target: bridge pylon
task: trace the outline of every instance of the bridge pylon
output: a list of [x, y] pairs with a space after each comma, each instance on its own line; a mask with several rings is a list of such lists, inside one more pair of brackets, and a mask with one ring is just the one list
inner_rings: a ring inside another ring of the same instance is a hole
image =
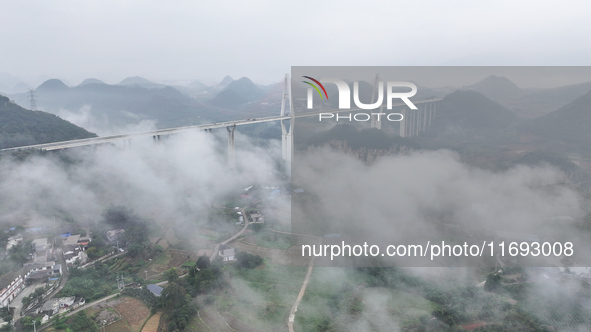
[[283, 116], [290, 115], [292, 119], [289, 119], [289, 126], [285, 125], [287, 120], [280, 120], [282, 132], [282, 158], [285, 163], [285, 168], [288, 176], [291, 176], [291, 166], [293, 158], [293, 132], [295, 121], [295, 115], [293, 107], [290, 79], [289, 74], [286, 74], [284, 78], [284, 86], [281, 105], [281, 111], [280, 115]]

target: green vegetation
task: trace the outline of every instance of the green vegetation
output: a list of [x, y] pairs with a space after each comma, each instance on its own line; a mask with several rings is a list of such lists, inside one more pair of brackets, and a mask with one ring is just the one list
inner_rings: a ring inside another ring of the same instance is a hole
[[237, 268], [231, 265], [224, 266], [227, 282], [224, 288], [220, 291], [213, 293], [211, 298], [214, 306], [220, 313], [229, 313], [250, 326], [266, 331], [280, 331], [285, 329], [287, 315], [296, 298], [306, 274], [307, 268], [295, 266], [277, 265], [266, 262], [258, 268], [252, 269]]
[[33, 302], [40, 299], [46, 291], [50, 286], [45, 286], [47, 287], [40, 287], [36, 288], [34, 292], [27, 296], [22, 299], [22, 303], [24, 308], [28, 306]]
[[210, 263], [210, 259], [207, 255], [203, 254], [205, 255], [200, 256], [197, 261], [192, 267], [195, 267], [201, 270], [208, 268], [211, 262]]
[[[410, 275], [399, 269], [387, 268], [333, 269], [315, 268], [313, 275], [299, 309], [300, 315], [296, 316], [296, 326], [299, 331], [335, 331], [344, 330], [350, 324], [367, 324], [372, 330], [387, 330], [394, 322], [404, 330], [454, 330], [458, 325], [484, 319], [488, 320], [501, 319], [508, 305], [494, 295], [474, 286], [467, 285], [462, 281], [441, 279], [428, 281], [416, 276]], [[375, 320], [368, 319], [373, 315], [377, 316]], [[431, 317], [439, 318], [432, 321]]]
[[196, 271], [191, 272], [187, 278], [183, 278], [182, 282], [186, 289], [188, 294], [194, 297], [200, 294], [207, 294], [222, 287], [225, 283], [222, 272], [223, 264], [218, 260], [214, 260], [214, 262], [210, 263], [206, 268]]
[[33, 111], [25, 109], [13, 103], [6, 97], [0, 96], [0, 129], [0, 149], [26, 145], [38, 144], [93, 137], [97, 136], [54, 115], [39, 111]]
[[[29, 254], [32, 253], [31, 241], [24, 241], [18, 245], [14, 246], [7, 252], [4, 251], [6, 240], [9, 236], [5, 233], [1, 232], [4, 237], [3, 241], [0, 239], [0, 252], [5, 252], [7, 255], [0, 259], [0, 275], [7, 273], [11, 271], [15, 272], [20, 270], [22, 268], [22, 264], [29, 260]], [[11, 236], [15, 234], [11, 234]]]
[[484, 289], [488, 291], [494, 291], [498, 289], [501, 285], [501, 277], [497, 274], [492, 274], [492, 273], [488, 275], [484, 285]]
[[159, 298], [152, 294], [145, 286], [141, 289], [133, 288], [125, 288], [120, 294], [133, 297], [138, 299], [145, 303], [147, 307], [149, 307], [153, 315], [159, 308]]
[[197, 310], [196, 306], [192, 302], [190, 296], [186, 294], [185, 289], [176, 282], [170, 282], [163, 290], [160, 299], [160, 305], [164, 312], [164, 319], [166, 319], [169, 331], [182, 330], [188, 325], [191, 318], [196, 314]]
[[[257, 245], [262, 247], [279, 249], [284, 250], [288, 249], [291, 245], [291, 239], [289, 235], [276, 232], [266, 229], [262, 230], [253, 234], [255, 241]], [[254, 224], [250, 227], [258, 225], [263, 225], [261, 224]]]
[[110, 267], [111, 271], [126, 274], [133, 274], [138, 272], [142, 267], [146, 266], [149, 259], [158, 259], [163, 256], [162, 260], [167, 258], [166, 257], [161, 246], [151, 244], [149, 240], [150, 229], [148, 221], [137, 216], [132, 210], [122, 206], [110, 206], [103, 214], [102, 228], [96, 230], [92, 233], [99, 234], [103, 240], [97, 248], [97, 252], [102, 249], [104, 253], [113, 250], [114, 243], [107, 245], [101, 246], [106, 238], [105, 234], [108, 229], [125, 229], [124, 233], [118, 235], [117, 240], [120, 248], [127, 248], [127, 253], [124, 257], [116, 259], [112, 262]]
[[33, 331], [35, 326], [41, 326], [41, 321], [42, 317], [38, 317], [34, 318], [29, 316], [25, 316], [27, 317], [23, 317], [20, 321], [20, 324], [23, 326], [26, 331]]
[[171, 268], [163, 273], [163, 275], [164, 279], [170, 283], [178, 283], [179, 279], [179, 276], [176, 268]]
[[481, 94], [474, 91], [466, 91], [458, 90], [444, 97], [440, 103], [440, 107], [437, 114], [427, 132], [431, 134], [442, 135], [462, 135], [469, 134], [473, 135], [485, 131], [505, 129], [514, 125], [518, 120], [517, 116], [511, 111]]
[[64, 317], [59, 314], [55, 315], [57, 316], [52, 317], [51, 322], [53, 327], [58, 330], [66, 330], [68, 327], [67, 323], [68, 319], [68, 317]]
[[128, 289], [124, 290], [123, 294], [135, 297], [143, 301], [151, 309], [152, 313], [161, 310], [163, 314], [162, 318], [170, 331], [181, 330], [185, 328], [189, 323], [191, 319], [197, 312], [197, 308], [191, 299], [199, 294], [206, 294], [216, 291], [224, 284], [222, 272], [222, 265], [218, 260], [205, 266], [204, 261], [201, 257], [200, 264], [203, 268], [198, 272], [194, 266], [190, 271], [186, 278], [179, 278], [176, 268], [168, 270], [163, 274], [168, 282], [164, 288], [160, 297], [155, 297], [149, 290]]
[[[115, 250], [112, 246], [107, 244], [102, 233], [98, 236], [94, 237], [92, 241], [89, 243], [88, 248], [85, 252], [91, 260], [97, 259], [108, 254], [110, 254]], [[97, 234], [99, 232], [93, 232], [93, 234]]]
[[260, 265], [263, 261], [262, 257], [258, 255], [254, 255], [246, 252], [241, 251], [236, 253], [236, 266], [239, 268], [243, 268], [252, 269]]
[[1, 327], [0, 328], [0, 332], [13, 332], [14, 330], [13, 326], [9, 324], [7, 324]]
[[117, 290], [117, 283], [115, 274], [111, 272], [106, 264], [98, 264], [85, 269], [80, 269], [73, 266], [70, 270], [70, 276], [66, 284], [60, 292], [59, 295], [64, 297], [71, 296], [82, 297], [88, 302], [107, 296], [113, 293]]
[[84, 311], [81, 311], [74, 315], [71, 322], [68, 325], [67, 332], [75, 332], [79, 331], [90, 332], [97, 332], [100, 330], [96, 324], [92, 319], [88, 317]]
[[[201, 296], [205, 299], [198, 305], [215, 306], [222, 312], [230, 311], [235, 316], [253, 326], [267, 327], [271, 330], [276, 330], [285, 326], [285, 314], [296, 297], [306, 272], [306, 268], [266, 264], [254, 270], [260, 259], [258, 256], [248, 254], [247, 259], [244, 261], [248, 268], [240, 268], [233, 264], [222, 264], [218, 259], [208, 263], [208, 256], [201, 256], [195, 266], [200, 265], [199, 271], [195, 268], [189, 270], [187, 277], [179, 278], [177, 271], [172, 269], [164, 273], [169, 282], [162, 292], [162, 296], [156, 297], [147, 290], [127, 289], [122, 293], [141, 299], [154, 312], [163, 311], [162, 320], [170, 330], [187, 328], [194, 319], [198, 308], [193, 298]], [[250, 295], [253, 289], [262, 297], [255, 299]]]
[[[1, 321], [8, 322], [6, 323], [11, 323], [13, 319], [13, 314], [8, 307], [2, 307], [4, 308], [0, 308], [0, 317]], [[0, 332], [4, 332], [1, 330], [0, 328]]]
[[[385, 310], [380, 317], [391, 317], [395, 321], [401, 323], [403, 329], [418, 330], [457, 330], [460, 325], [467, 325], [477, 322], [495, 322], [481, 331], [541, 331], [553, 328], [559, 330], [572, 330], [579, 326], [587, 326], [591, 323], [588, 309], [583, 304], [591, 299], [588, 285], [577, 285], [581, 281], [570, 281], [562, 282], [564, 287], [556, 287], [549, 284], [519, 283], [504, 286], [499, 275], [489, 274], [484, 288], [472, 286], [468, 280], [458, 280], [454, 278], [424, 278], [406, 273], [403, 269], [387, 268], [362, 268], [354, 270], [326, 271], [322, 274], [316, 274], [317, 268], [300, 307], [301, 318], [296, 318], [296, 322], [305, 330], [342, 330], [345, 322], [351, 324], [364, 319], [374, 310]], [[374, 322], [368, 323], [376, 330], [385, 330], [378, 321]], [[367, 308], [369, 301], [378, 301], [382, 307]], [[365, 300], [365, 304], [358, 302], [359, 297]], [[356, 314], [363, 309], [363, 317]], [[485, 290], [496, 290], [489, 293]], [[395, 303], [406, 303], [401, 306]], [[517, 267], [514, 272], [521, 271]], [[437, 317], [435, 321], [429, 317]]]
[[9, 251], [10, 259], [19, 264], [23, 264], [29, 260], [29, 255], [32, 251], [31, 246], [31, 241], [27, 241], [26, 243], [24, 242], [16, 245], [12, 247]]
[[397, 152], [403, 149], [408, 148], [414, 149], [419, 147], [413, 139], [405, 138], [398, 136], [390, 136], [383, 132], [377, 129], [364, 129], [360, 131], [353, 126], [348, 124], [339, 124], [327, 131], [318, 133], [309, 138], [305, 145], [318, 146], [328, 144], [334, 141], [340, 141], [345, 142], [347, 146], [353, 149], [358, 149], [362, 148], [373, 149], [392, 150]]
[[147, 222], [141, 219], [134, 214], [132, 210], [122, 206], [110, 206], [103, 215], [104, 220], [114, 228], [121, 228], [125, 230], [125, 233], [119, 235], [118, 240], [121, 247], [128, 246], [128, 254], [134, 257], [140, 256], [145, 249], [149, 242], [148, 235], [148, 229]]
[[262, 96], [264, 92], [259, 88], [247, 77], [242, 77], [242, 78], [231, 82], [226, 88], [209, 101], [211, 104], [217, 106], [227, 108], [231, 108], [239, 106], [247, 102], [256, 100]]
[[[199, 116], [216, 121], [221, 115], [212, 108], [196, 102], [176, 89], [168, 86], [161, 86], [145, 87], [134, 85], [127, 86], [102, 84], [87, 84], [73, 87], [69, 87], [59, 80], [52, 79], [43, 83], [35, 90], [40, 104], [46, 110], [50, 112], [56, 112], [61, 109], [78, 110], [87, 105], [93, 105], [87, 112], [96, 119], [104, 120], [104, 124], [114, 124], [122, 126], [140, 121], [144, 119], [155, 119], [162, 128], [168, 128], [183, 125], [198, 124], [200, 120]], [[14, 96], [20, 104], [26, 104], [28, 100], [28, 94]], [[130, 112], [133, 116], [129, 116]]]
[[520, 129], [526, 132], [535, 134], [541, 137], [556, 139], [568, 143], [574, 144], [580, 148], [584, 148], [588, 153], [591, 142], [591, 132], [588, 127], [591, 122], [591, 114], [588, 107], [591, 103], [591, 91], [572, 102], [557, 110], [523, 124]]

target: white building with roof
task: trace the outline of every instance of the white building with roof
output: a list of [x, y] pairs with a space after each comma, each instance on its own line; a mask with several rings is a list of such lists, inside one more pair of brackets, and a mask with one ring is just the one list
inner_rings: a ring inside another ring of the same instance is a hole
[[33, 248], [36, 252], [44, 252], [51, 248], [51, 244], [49, 242], [47, 238], [41, 238], [37, 239], [34, 239], [31, 244]]
[[13, 247], [19, 244], [23, 241], [23, 236], [20, 234], [13, 236], [8, 238], [7, 241], [6, 247], [6, 251], [8, 251]]
[[25, 287], [24, 279], [20, 274], [14, 280], [0, 291], [0, 307], [8, 307], [9, 305], [14, 299]]
[[221, 257], [224, 262], [233, 261], [235, 260], [235, 249], [229, 247], [225, 245], [220, 245], [218, 249], [218, 255]]

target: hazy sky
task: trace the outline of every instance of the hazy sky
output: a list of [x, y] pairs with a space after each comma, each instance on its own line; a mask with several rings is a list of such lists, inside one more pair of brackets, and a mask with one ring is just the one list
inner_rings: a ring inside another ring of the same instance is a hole
[[126, 77], [139, 75], [155, 81], [178, 79], [201, 79], [205, 81], [218, 81], [228, 74], [236, 78], [247, 76], [259, 83], [277, 82], [294, 65], [591, 65], [590, 23], [591, 6], [588, 1], [464, 1], [298, 1], [288, 3], [281, 1], [75, 1], [57, 0], [53, 1], [2, 1], [0, 13], [0, 71], [22, 78], [30, 84], [38, 84], [40, 79], [55, 77], [66, 80], [70, 84], [78, 84], [85, 78], [94, 77], [109, 83], [117, 83]]

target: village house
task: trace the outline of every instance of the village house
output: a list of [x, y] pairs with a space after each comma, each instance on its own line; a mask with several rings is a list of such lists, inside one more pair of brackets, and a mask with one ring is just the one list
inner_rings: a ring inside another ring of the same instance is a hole
[[106, 235], [109, 241], [109, 242], [113, 242], [116, 240], [117, 240], [118, 235], [123, 233], [126, 231], [123, 229], [114, 229], [116, 230], [111, 230], [106, 232]]
[[8, 307], [9, 305], [14, 299], [25, 287], [24, 278], [19, 273], [14, 279], [10, 276], [5, 276], [13, 281], [7, 282], [3, 281], [5, 280], [0, 280], [0, 287], [3, 287], [0, 291], [0, 307]]
[[10, 237], [7, 240], [6, 249], [7, 253], [10, 249], [19, 244], [23, 241], [23, 237], [21, 234], [17, 234], [17, 235]]
[[61, 264], [56, 264], [50, 263], [52, 264], [38, 268], [33, 269], [29, 271], [25, 277], [25, 285], [29, 285], [38, 281], [43, 281], [47, 282], [49, 278], [58, 275], [62, 274]]
[[218, 253], [219, 256], [222, 257], [222, 261], [226, 262], [235, 260], [235, 249], [222, 244], [222, 245], [219, 246]]
[[[50, 299], [43, 304], [38, 310], [37, 313], [39, 314], [43, 313], [51, 317], [56, 314], [62, 309], [66, 309], [75, 305], [76, 304], [75, 297], [68, 297], [56, 298]], [[84, 304], [84, 300], [81, 299], [78, 305]]]
[[147, 289], [154, 295], [157, 297], [160, 297], [163, 290], [164, 289], [160, 286], [155, 284], [149, 284], [148, 286], [147, 284]]

